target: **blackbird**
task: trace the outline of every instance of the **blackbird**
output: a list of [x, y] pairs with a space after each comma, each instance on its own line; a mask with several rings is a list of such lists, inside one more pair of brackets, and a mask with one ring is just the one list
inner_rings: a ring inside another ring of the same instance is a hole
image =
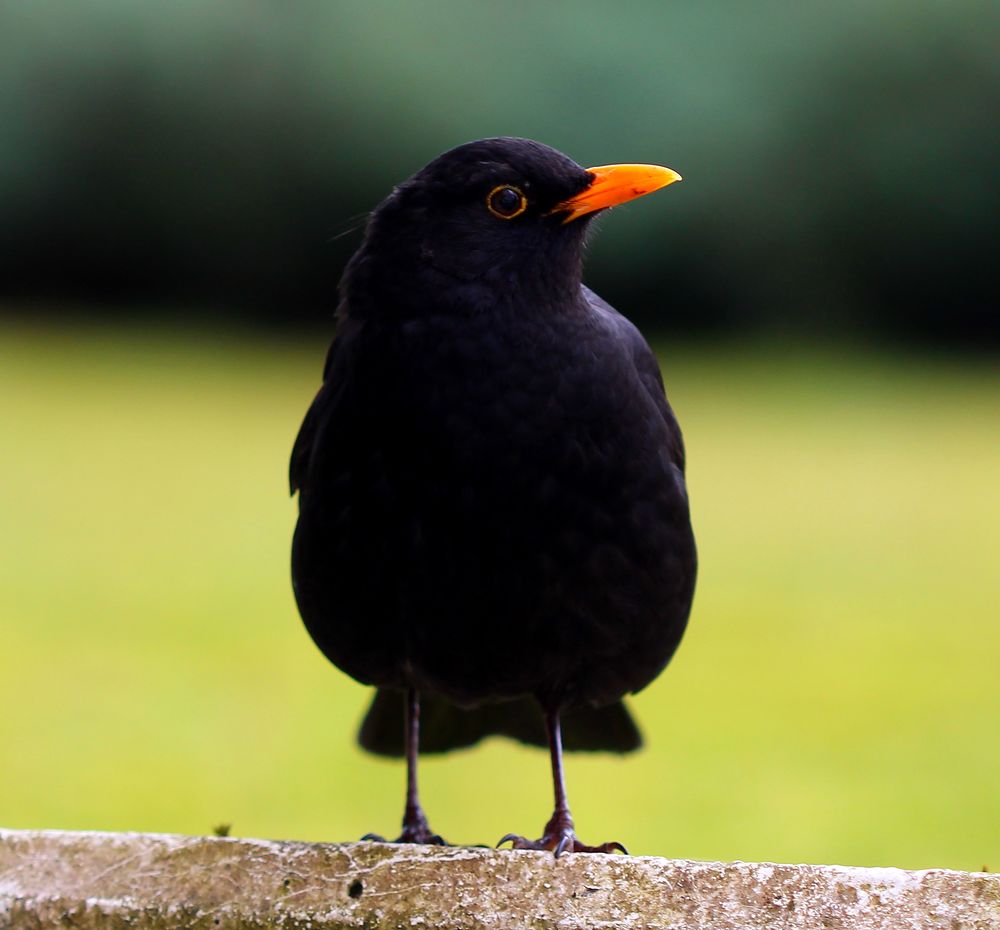
[[379, 754], [407, 756], [407, 790], [401, 842], [443, 842], [429, 827], [417, 791], [417, 751], [444, 752], [495, 734], [550, 747], [556, 809], [538, 841], [508, 834], [513, 847], [586, 852], [626, 850], [617, 842], [588, 846], [577, 840], [564, 786], [562, 748], [631, 751], [641, 740], [622, 698], [651, 682], [671, 659], [687, 624], [697, 565], [684, 476], [684, 447], [652, 352], [636, 327], [580, 282], [588, 223], [597, 212], [680, 180], [668, 167], [616, 165], [585, 169], [549, 146], [525, 139], [491, 137], [445, 152], [396, 188], [370, 215], [362, 243], [341, 276], [336, 330], [318, 391], [293, 446], [290, 471], [292, 493], [299, 492], [299, 515], [292, 548], [293, 585], [299, 610], [312, 638], [330, 661], [358, 681], [379, 688], [358, 735], [362, 746]]

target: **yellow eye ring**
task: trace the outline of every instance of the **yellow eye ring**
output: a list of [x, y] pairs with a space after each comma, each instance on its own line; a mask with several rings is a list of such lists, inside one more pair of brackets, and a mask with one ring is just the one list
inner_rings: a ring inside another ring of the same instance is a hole
[[520, 189], [512, 185], [498, 185], [491, 190], [486, 199], [486, 204], [489, 210], [493, 215], [505, 220], [510, 220], [520, 215], [527, 209], [528, 203], [527, 199]]

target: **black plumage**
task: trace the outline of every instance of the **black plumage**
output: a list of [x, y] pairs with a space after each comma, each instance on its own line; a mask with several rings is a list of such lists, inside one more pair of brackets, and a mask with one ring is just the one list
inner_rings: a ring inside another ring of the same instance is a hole
[[293, 547], [293, 587], [305, 625], [324, 654], [348, 675], [380, 689], [361, 730], [361, 743], [375, 753], [409, 753], [410, 780], [402, 840], [433, 841], [416, 794], [417, 737], [423, 696], [422, 748], [442, 752], [495, 733], [552, 747], [557, 811], [537, 843], [511, 836], [517, 846], [606, 851], [619, 844], [586, 847], [576, 841], [562, 787], [560, 718], [565, 714], [566, 748], [630, 750], [640, 738], [620, 698], [645, 686], [664, 668], [680, 641], [692, 602], [696, 563], [684, 477], [684, 448], [654, 356], [635, 326], [580, 283], [588, 220], [600, 209], [678, 179], [667, 169], [642, 183], [638, 165], [586, 170], [559, 152], [530, 140], [503, 138], [473, 142], [443, 154], [397, 188], [371, 215], [363, 242], [342, 275], [337, 324], [321, 387], [303, 423], [292, 454], [291, 484], [301, 503]]

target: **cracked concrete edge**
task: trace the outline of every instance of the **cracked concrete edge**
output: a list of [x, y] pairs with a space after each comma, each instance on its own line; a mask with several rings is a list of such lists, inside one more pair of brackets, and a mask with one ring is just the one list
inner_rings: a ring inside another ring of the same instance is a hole
[[910, 871], [895, 869], [732, 862], [722, 863], [599, 855], [567, 855], [557, 861], [548, 853], [472, 848], [408, 847], [374, 843], [324, 844], [167, 835], [0, 830], [0, 928], [14, 930], [72, 926], [81, 930], [189, 930], [280, 928], [284, 930], [415, 928], [459, 930], [513, 930], [531, 928], [646, 930], [765, 930], [824, 928], [879, 930], [1000, 930], [1000, 875], [942, 870]]

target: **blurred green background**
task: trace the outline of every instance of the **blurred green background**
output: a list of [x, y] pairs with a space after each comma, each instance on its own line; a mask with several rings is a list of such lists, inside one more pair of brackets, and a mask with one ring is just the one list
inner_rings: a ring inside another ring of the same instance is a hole
[[[392, 835], [401, 814], [403, 766], [362, 755], [352, 738], [369, 693], [328, 666], [297, 621], [286, 567], [296, 504], [286, 496], [286, 454], [319, 379], [340, 267], [359, 242], [358, 221], [392, 186], [443, 149], [478, 136], [519, 133], [556, 145], [584, 164], [647, 160], [677, 167], [686, 182], [607, 217], [589, 252], [588, 283], [641, 324], [656, 346], [688, 441], [693, 509], [703, 565], [690, 632], [668, 672], [634, 701], [648, 748], [631, 758], [571, 757], [569, 792], [584, 841], [623, 840], [633, 852], [708, 859], [762, 859], [909, 866], [1000, 867], [1000, 488], [1000, 333], [996, 269], [1000, 148], [1000, 6], [982, 3], [707, 4], [487, 3], [60, 3], [0, 5], [0, 825], [203, 832], [227, 821], [238, 835], [342, 840], [373, 830]], [[507, 831], [537, 832], [551, 807], [546, 755], [497, 741], [423, 765], [423, 794], [434, 827], [455, 842], [491, 842]]]

